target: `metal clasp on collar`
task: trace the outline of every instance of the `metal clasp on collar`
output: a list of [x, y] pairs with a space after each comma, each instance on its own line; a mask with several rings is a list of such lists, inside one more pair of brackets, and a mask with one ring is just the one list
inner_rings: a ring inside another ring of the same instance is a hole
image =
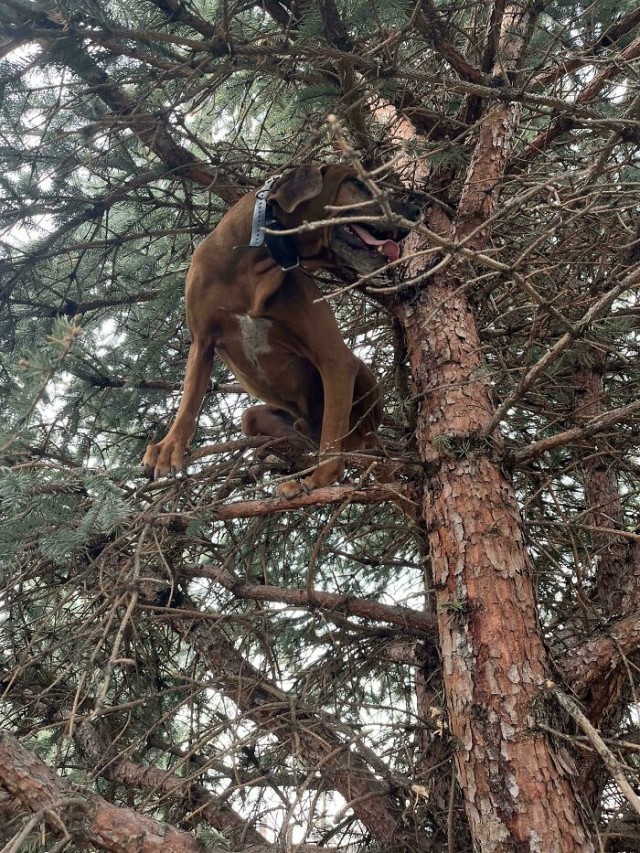
[[263, 185], [256, 193], [256, 200], [253, 214], [251, 236], [248, 246], [256, 248], [263, 245], [265, 240], [265, 235], [264, 231], [266, 220], [266, 216], [268, 201], [268, 194], [274, 183], [282, 176], [276, 175], [267, 180]]
[[276, 231], [283, 227], [274, 217], [268, 198], [269, 193], [272, 187], [282, 175], [275, 175], [267, 180], [260, 189], [256, 191], [256, 199], [253, 214], [250, 242], [245, 246], [234, 246], [233, 249], [244, 248], [257, 248], [264, 245], [269, 253], [285, 272], [293, 269], [299, 266], [300, 260], [293, 240], [288, 236], [265, 233], [265, 227]]

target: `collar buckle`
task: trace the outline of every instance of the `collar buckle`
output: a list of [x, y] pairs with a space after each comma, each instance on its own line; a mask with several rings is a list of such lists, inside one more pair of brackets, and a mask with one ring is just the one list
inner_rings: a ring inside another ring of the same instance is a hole
[[282, 225], [275, 217], [268, 196], [272, 187], [282, 175], [275, 175], [268, 179], [256, 193], [256, 200], [254, 208], [250, 241], [247, 247], [256, 248], [264, 245], [271, 256], [281, 267], [285, 272], [299, 267], [300, 261], [294, 242], [289, 235], [265, 234], [265, 227], [273, 231], [284, 230]]

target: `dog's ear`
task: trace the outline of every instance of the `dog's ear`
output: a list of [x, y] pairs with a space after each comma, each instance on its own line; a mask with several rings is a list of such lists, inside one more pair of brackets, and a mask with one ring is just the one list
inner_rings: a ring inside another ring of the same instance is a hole
[[323, 187], [323, 178], [322, 167], [317, 164], [306, 164], [286, 173], [275, 185], [269, 196], [269, 201], [277, 203], [281, 209], [287, 213], [291, 213], [302, 203], [320, 194]]

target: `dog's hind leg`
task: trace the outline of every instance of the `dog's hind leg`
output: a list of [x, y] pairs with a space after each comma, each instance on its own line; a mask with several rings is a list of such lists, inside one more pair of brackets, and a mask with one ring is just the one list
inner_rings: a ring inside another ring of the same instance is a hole
[[291, 414], [285, 410], [265, 405], [257, 405], [244, 410], [241, 417], [241, 424], [244, 434], [249, 437], [261, 435], [276, 438], [293, 438], [298, 434], [294, 428], [295, 420]]
[[313, 452], [318, 444], [313, 440], [311, 427], [305, 418], [295, 419], [288, 411], [265, 405], [257, 405], [243, 411], [241, 421], [243, 433], [247, 436], [264, 436], [276, 439], [283, 439], [285, 442], [277, 442], [275, 446], [271, 443], [256, 450], [256, 459], [263, 459], [274, 456], [291, 464], [298, 462], [302, 454]]

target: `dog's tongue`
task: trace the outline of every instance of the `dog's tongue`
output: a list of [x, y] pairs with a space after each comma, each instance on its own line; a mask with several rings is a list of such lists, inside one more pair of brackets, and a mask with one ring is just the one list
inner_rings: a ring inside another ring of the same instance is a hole
[[365, 244], [375, 247], [381, 246], [383, 254], [391, 261], [395, 261], [399, 259], [400, 255], [400, 248], [396, 242], [390, 239], [384, 240], [377, 239], [368, 231], [364, 228], [352, 223], [351, 228]]

